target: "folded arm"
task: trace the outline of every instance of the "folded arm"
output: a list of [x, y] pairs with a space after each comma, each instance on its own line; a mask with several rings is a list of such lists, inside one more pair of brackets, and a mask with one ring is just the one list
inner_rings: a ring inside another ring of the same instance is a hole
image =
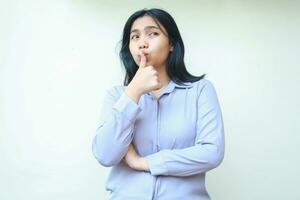
[[133, 138], [134, 123], [141, 109], [137, 103], [130, 98], [123, 92], [118, 91], [116, 88], [111, 88], [113, 89], [108, 90], [105, 96], [101, 111], [101, 116], [100, 121], [97, 128], [95, 137], [93, 138], [92, 147], [93, 154], [100, 164], [107, 167], [115, 165], [119, 163], [127, 152], [130, 144]]
[[221, 111], [216, 92], [212, 84], [208, 80], [201, 89], [200, 88], [197, 105], [197, 135], [194, 146], [182, 149], [166, 149], [145, 157], [152, 175], [181, 176], [188, 176], [200, 173], [206, 172], [218, 166], [222, 162], [224, 155], [224, 131]]

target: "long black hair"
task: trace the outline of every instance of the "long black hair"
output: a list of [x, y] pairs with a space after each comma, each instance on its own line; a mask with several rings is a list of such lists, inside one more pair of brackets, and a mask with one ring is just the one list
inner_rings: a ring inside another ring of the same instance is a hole
[[132, 25], [136, 19], [142, 17], [146, 15], [151, 16], [159, 27], [159, 23], [164, 27], [167, 33], [170, 43], [173, 47], [173, 51], [171, 51], [168, 57], [167, 64], [167, 73], [171, 80], [178, 84], [182, 84], [184, 82], [194, 82], [199, 80], [203, 78], [206, 74], [199, 76], [194, 76], [188, 72], [184, 63], [184, 45], [180, 33], [176, 24], [174, 20], [170, 14], [165, 11], [161, 9], [154, 8], [152, 9], [144, 9], [137, 11], [130, 16], [127, 21], [125, 25], [123, 30], [123, 34], [121, 42], [122, 46], [119, 55], [121, 60], [126, 70], [126, 74], [123, 85], [126, 86], [130, 83], [133, 78], [139, 67], [135, 62], [131, 54], [129, 49], [130, 33]]

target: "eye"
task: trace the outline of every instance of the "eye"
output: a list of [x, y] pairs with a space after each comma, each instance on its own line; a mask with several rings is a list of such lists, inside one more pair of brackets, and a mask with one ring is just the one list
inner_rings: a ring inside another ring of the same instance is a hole
[[135, 39], [138, 38], [138, 35], [133, 35], [132, 34], [131, 39]]
[[156, 32], [150, 32], [148, 35], [150, 36], [157, 35], [159, 34]]

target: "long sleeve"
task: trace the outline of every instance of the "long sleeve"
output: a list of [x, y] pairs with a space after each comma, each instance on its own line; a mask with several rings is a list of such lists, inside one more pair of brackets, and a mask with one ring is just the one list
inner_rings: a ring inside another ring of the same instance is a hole
[[222, 116], [220, 107], [215, 89], [210, 81], [206, 81], [205, 85], [199, 89], [197, 103], [197, 135], [193, 146], [182, 149], [165, 149], [153, 154], [146, 156], [151, 175], [181, 176], [188, 176], [208, 171], [218, 166], [222, 162], [224, 155], [224, 130]]
[[122, 91], [118, 91], [116, 86], [107, 91], [102, 105], [100, 121], [96, 130], [96, 134], [92, 142], [92, 150], [93, 154], [100, 164], [104, 166], [109, 167], [118, 164], [126, 154], [129, 146], [133, 138], [133, 134], [134, 124], [137, 116], [141, 110], [138, 104], [137, 104]]

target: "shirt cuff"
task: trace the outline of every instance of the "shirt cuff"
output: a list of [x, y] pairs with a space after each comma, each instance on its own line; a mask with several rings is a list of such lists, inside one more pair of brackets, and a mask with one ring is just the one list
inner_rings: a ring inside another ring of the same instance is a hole
[[146, 157], [146, 158], [151, 175], [168, 175], [168, 172], [167, 167], [165, 163], [165, 160], [163, 154], [165, 152], [161, 151], [147, 156]]
[[139, 105], [135, 102], [129, 97], [124, 93], [123, 93], [113, 107], [113, 109], [115, 109], [119, 112], [123, 114], [129, 121], [134, 122], [137, 116], [142, 110]]

